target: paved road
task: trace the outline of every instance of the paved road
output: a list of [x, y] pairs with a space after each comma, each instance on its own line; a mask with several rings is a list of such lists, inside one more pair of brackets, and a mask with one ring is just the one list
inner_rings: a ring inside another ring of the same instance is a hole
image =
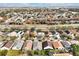
[[38, 25], [34, 24], [36, 25], [31, 24], [28, 24], [24, 25], [0, 25], [0, 28], [30, 28], [35, 27], [39, 29], [39, 28], [42, 29], [47, 29], [48, 27], [48, 29], [52, 27], [55, 27], [53, 28], [58, 27], [72, 27], [70, 26], [75, 27], [79, 27], [79, 24], [70, 24], [58, 25]]

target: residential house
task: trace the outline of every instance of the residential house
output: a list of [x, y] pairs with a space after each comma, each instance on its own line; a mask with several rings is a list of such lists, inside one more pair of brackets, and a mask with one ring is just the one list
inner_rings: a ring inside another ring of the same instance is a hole
[[13, 41], [9, 41], [0, 49], [3, 50], [10, 50], [14, 44], [14, 42]]
[[57, 31], [54, 35], [54, 37], [58, 38], [56, 39], [61, 39], [60, 36], [60, 35]]
[[79, 41], [77, 40], [71, 40], [70, 42], [71, 44], [75, 44], [79, 45]]
[[20, 32], [13, 31], [13, 32], [6, 34], [9, 36], [16, 36], [17, 38], [17, 36], [21, 37], [24, 33], [23, 31], [18, 31]]
[[39, 40], [34, 40], [33, 45], [33, 50], [42, 50], [42, 42], [38, 41]]
[[1, 41], [0, 44], [0, 50], [6, 43], [6, 41]]
[[24, 43], [23, 50], [31, 50], [32, 48], [32, 41], [30, 40], [28, 40]]
[[71, 47], [71, 43], [67, 41], [62, 41], [63, 46], [68, 49]]
[[17, 34], [14, 30], [13, 32], [6, 34], [9, 36], [17, 36]]
[[54, 36], [52, 34], [52, 32], [48, 32], [48, 36], [50, 37]]
[[52, 42], [50, 41], [44, 41], [42, 44], [43, 49], [53, 49]]
[[4, 33], [0, 31], [0, 35], [3, 35]]
[[45, 34], [42, 32], [38, 32], [37, 34], [37, 38], [38, 40], [42, 40], [44, 38]]
[[3, 17], [0, 16], [0, 20], [3, 20]]
[[13, 48], [12, 46], [12, 50], [21, 50], [24, 42], [23, 40], [16, 40], [14, 43]]
[[4, 22], [6, 20], [4, 18], [0, 16], [0, 22]]
[[51, 43], [53, 43], [53, 47], [56, 49], [64, 49], [64, 48], [60, 41], [59, 40], [55, 40]]

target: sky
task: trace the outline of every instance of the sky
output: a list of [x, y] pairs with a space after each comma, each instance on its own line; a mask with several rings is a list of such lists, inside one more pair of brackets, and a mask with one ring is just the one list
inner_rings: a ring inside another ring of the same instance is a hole
[[79, 3], [0, 3], [0, 7], [67, 7], [72, 8], [70, 7], [79, 8]]

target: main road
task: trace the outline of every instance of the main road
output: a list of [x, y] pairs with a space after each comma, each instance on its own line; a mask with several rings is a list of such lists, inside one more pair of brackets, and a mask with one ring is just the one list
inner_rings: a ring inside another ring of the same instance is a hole
[[52, 27], [52, 28], [63, 27], [75, 27], [73, 28], [78, 27], [79, 27], [79, 24], [67, 24], [61, 25], [63, 24], [57, 25], [47, 25], [35, 24], [27, 24], [23, 25], [0, 25], [0, 27], [1, 29], [6, 28], [29, 28], [27, 29], [34, 27], [40, 29], [48, 29]]

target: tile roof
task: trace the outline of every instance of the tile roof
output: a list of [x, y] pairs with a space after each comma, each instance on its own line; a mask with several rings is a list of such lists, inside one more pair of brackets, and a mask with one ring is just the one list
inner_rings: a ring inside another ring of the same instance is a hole
[[31, 50], [32, 46], [32, 41], [31, 40], [27, 40], [25, 44], [25, 48]]
[[13, 42], [11, 41], [10, 41], [6, 43], [4, 47], [9, 48], [12, 46]]
[[62, 49], [63, 46], [60, 41], [56, 40], [52, 42], [54, 43], [53, 44], [54, 48], [60, 48], [61, 47]]

